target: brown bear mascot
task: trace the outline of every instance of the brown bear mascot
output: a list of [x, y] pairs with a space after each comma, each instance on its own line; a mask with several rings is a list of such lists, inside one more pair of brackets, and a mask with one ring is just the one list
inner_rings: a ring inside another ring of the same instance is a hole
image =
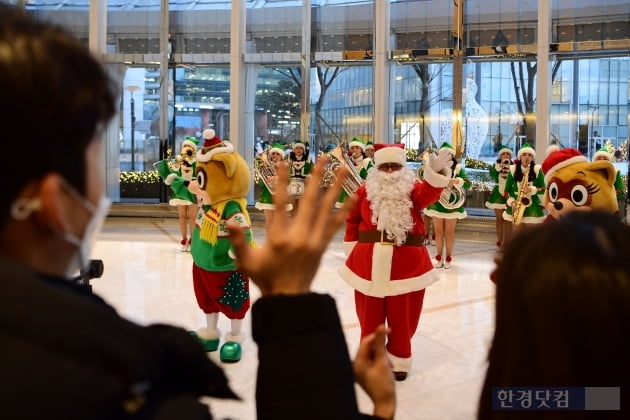
[[254, 246], [251, 230], [251, 222], [246, 207], [245, 197], [250, 187], [250, 174], [248, 166], [242, 157], [235, 152], [232, 144], [217, 137], [214, 130], [206, 129], [203, 133], [204, 143], [197, 153], [196, 179], [189, 183], [189, 190], [196, 195], [200, 202], [192, 237], [191, 251], [193, 259], [193, 282], [196, 299], [200, 308], [206, 315], [207, 327], [196, 332], [197, 337], [208, 351], [217, 351], [221, 334], [217, 328], [219, 315], [222, 312], [231, 322], [231, 330], [220, 350], [220, 359], [224, 362], [236, 362], [240, 360], [242, 351], [241, 346], [243, 338], [241, 330], [243, 320], [250, 306], [249, 279], [237, 271], [226, 226], [229, 221], [244, 228], [250, 245]]

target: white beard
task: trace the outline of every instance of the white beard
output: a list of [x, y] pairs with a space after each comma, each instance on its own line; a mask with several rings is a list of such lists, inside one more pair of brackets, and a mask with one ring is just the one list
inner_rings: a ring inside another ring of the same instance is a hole
[[413, 228], [413, 220], [410, 210], [412, 206], [410, 194], [413, 189], [415, 180], [415, 174], [409, 167], [404, 166], [400, 171], [390, 172], [379, 171], [376, 167], [369, 171], [366, 180], [366, 191], [372, 213], [372, 222], [376, 225], [378, 230], [385, 231], [388, 239], [395, 239], [397, 245], [404, 244], [407, 232]]

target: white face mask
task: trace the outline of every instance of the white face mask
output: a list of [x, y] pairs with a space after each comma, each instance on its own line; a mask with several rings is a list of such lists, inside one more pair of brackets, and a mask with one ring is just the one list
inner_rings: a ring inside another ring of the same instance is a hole
[[[101, 196], [96, 206], [91, 203], [77, 192], [66, 180], [62, 182], [67, 191], [91, 214], [91, 218], [86, 225], [82, 239], [69, 232], [60, 232], [61, 237], [68, 242], [77, 247], [77, 251], [66, 268], [65, 272], [65, 276], [69, 278], [76, 276], [82, 270], [87, 268], [89, 264], [89, 259], [96, 237], [100, 230], [110, 208], [111, 202], [107, 197]], [[14, 219], [19, 220], [25, 220], [32, 212], [40, 209], [42, 203], [37, 199], [31, 200], [19, 199], [12, 204], [11, 213]]]
[[84, 234], [82, 239], [68, 232], [62, 232], [62, 237], [68, 242], [77, 246], [78, 250], [66, 269], [66, 277], [71, 277], [75, 276], [82, 270], [86, 269], [89, 264], [89, 259], [97, 236], [101, 229], [112, 202], [106, 196], [101, 196], [96, 206], [94, 206], [83, 198], [81, 203], [92, 215], [85, 228]]

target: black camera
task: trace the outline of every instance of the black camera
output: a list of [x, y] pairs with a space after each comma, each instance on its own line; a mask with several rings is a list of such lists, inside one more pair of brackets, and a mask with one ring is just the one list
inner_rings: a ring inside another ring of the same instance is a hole
[[502, 161], [502, 165], [503, 165], [507, 166], [511, 164], [511, 161], [509, 159], [505, 159]]
[[92, 287], [90, 283], [91, 279], [99, 278], [103, 275], [104, 269], [104, 264], [102, 260], [92, 259], [86, 268], [80, 271], [79, 275], [71, 280], [76, 286], [84, 288], [92, 292]]

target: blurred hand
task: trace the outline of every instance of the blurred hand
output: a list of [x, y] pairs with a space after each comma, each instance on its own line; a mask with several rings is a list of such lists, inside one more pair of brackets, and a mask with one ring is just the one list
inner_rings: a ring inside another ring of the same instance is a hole
[[[305, 189], [296, 215], [290, 219], [284, 206], [288, 201], [288, 193], [286, 188], [278, 188], [273, 200], [276, 205], [271, 223], [268, 227], [266, 243], [260, 248], [253, 248], [248, 244], [244, 233], [240, 227], [234, 224], [228, 224], [229, 235], [233, 246], [238, 270], [249, 277], [260, 289], [263, 296], [282, 294], [302, 294], [310, 292], [310, 286], [319, 266], [322, 256], [335, 232], [345, 220], [347, 214], [356, 202], [356, 196], [348, 197], [341, 209], [334, 211], [333, 206], [340, 194], [342, 181], [348, 174], [347, 169], [343, 168], [338, 171], [336, 180], [321, 198], [320, 195], [320, 182], [325, 171], [326, 159], [320, 158], [315, 165]], [[288, 167], [285, 161], [278, 165], [278, 185], [288, 185]]]
[[446, 168], [452, 164], [452, 155], [450, 151], [446, 150], [440, 150], [436, 156], [433, 155], [429, 157], [429, 163], [431, 167], [435, 172], [439, 172]]
[[387, 331], [384, 325], [380, 325], [375, 332], [365, 337], [361, 342], [354, 361], [353, 366], [356, 381], [372, 400], [374, 404], [374, 415], [386, 419], [393, 419], [395, 412], [395, 404], [396, 400], [395, 391], [395, 384], [391, 366], [386, 352], [385, 343]]

